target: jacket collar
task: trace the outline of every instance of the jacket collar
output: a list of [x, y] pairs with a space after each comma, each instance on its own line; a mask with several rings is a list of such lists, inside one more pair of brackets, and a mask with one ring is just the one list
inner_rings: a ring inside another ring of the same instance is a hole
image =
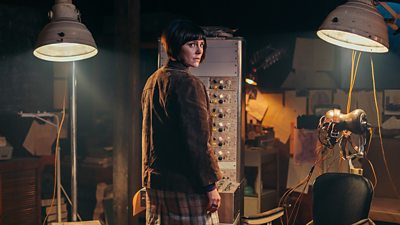
[[170, 69], [179, 70], [188, 71], [189, 69], [190, 68], [179, 61], [168, 60], [168, 61], [165, 67], [166, 69]]

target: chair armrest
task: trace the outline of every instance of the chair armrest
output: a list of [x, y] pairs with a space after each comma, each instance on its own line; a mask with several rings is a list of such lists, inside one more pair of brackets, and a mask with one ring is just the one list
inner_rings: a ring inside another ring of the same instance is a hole
[[375, 223], [369, 218], [365, 218], [367, 219], [363, 219], [357, 222], [352, 224], [353, 225], [375, 225]]
[[[375, 224], [371, 219], [367, 218], [368, 219], [363, 219], [357, 222], [352, 224], [353, 225], [375, 225]], [[313, 225], [313, 220], [312, 220], [305, 225]]]
[[132, 200], [132, 206], [133, 216], [134, 216], [140, 213], [146, 209], [146, 190], [147, 189], [143, 188], [139, 190], [138, 190], [135, 194]]
[[274, 209], [260, 213], [252, 215], [242, 217], [244, 223], [247, 224], [262, 224], [270, 222], [275, 220], [283, 216], [284, 214], [284, 209], [283, 207], [279, 207]]

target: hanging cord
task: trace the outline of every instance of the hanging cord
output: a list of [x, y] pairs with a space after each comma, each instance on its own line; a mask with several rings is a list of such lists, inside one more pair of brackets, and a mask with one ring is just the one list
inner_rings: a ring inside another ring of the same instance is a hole
[[386, 158], [386, 156], [383, 144], [380, 121], [379, 109], [378, 107], [376, 93], [376, 87], [374, 70], [374, 66], [373, 62], [372, 57], [370, 57], [371, 67], [371, 71], [374, 97], [375, 105], [376, 110], [378, 127], [378, 131], [380, 142], [381, 151], [383, 159], [384, 165], [385, 165], [386, 173], [387, 173], [393, 190], [398, 198], [400, 199], [400, 196], [397, 189], [395, 185], [391, 174], [389, 170], [388, 164]]
[[[345, 113], [349, 113], [351, 108], [352, 93], [356, 79], [358, 68], [361, 53], [360, 51], [357, 57], [357, 53], [357, 52], [353, 50], [352, 53], [352, 60], [351, 64], [352, 64], [350, 75], [350, 84], [348, 97], [347, 106], [347, 112]], [[357, 62], [355, 65], [355, 60], [357, 58]]]
[[[56, 144], [55, 148], [54, 167], [54, 182], [53, 189], [52, 200], [50, 205], [50, 209], [54, 207], [55, 206], [54, 204], [56, 192], [56, 188], [57, 172], [57, 158], [59, 157], [60, 151], [60, 144], [59, 144], [62, 127], [64, 123], [65, 117], [65, 103], [66, 105], [65, 93], [64, 96], [63, 102], [62, 117], [60, 122], [58, 119], [58, 117], [56, 117], [57, 129]], [[44, 225], [46, 222], [48, 218], [49, 214], [46, 213], [46, 215], [43, 221], [42, 225]], [[65, 92], [66, 94], [66, 89]]]
[[370, 137], [368, 145], [368, 147], [365, 152], [364, 159], [368, 162], [372, 172], [374, 178], [373, 187], [374, 191], [377, 185], [378, 180], [377, 179], [376, 172], [373, 165], [371, 161], [369, 160], [368, 155], [370, 148], [372, 140], [373, 134], [373, 129], [370, 127], [369, 129]]
[[[356, 79], [358, 68], [359, 63], [362, 51], [361, 53], [360, 51], [357, 57], [357, 53], [357, 52], [353, 50], [352, 55], [352, 66], [350, 76], [350, 83], [348, 99], [347, 104], [347, 113], [349, 113], [351, 109], [352, 92], [353, 92], [354, 87]], [[372, 163], [368, 158], [367, 156], [370, 149], [372, 139], [373, 129], [369, 127], [369, 132], [370, 134], [368, 146], [366, 151], [365, 152], [364, 158], [368, 163], [371, 169], [374, 179], [373, 187], [375, 190], [376, 184], [377, 186], [378, 181], [374, 167]], [[380, 130], [379, 114], [379, 110], [377, 104], [376, 91], [375, 87], [374, 72], [372, 58], [371, 59], [371, 64], [373, 76], [374, 97], [374, 101], [376, 109], [378, 121], [378, 126]], [[353, 144], [352, 143], [350, 138], [348, 138], [353, 149], [355, 149]], [[355, 62], [356, 58], [357, 58], [357, 62]], [[341, 160], [340, 163], [342, 162]]]
[[[65, 118], [66, 112], [65, 114], [66, 108], [66, 102], [67, 84], [65, 87], [63, 100], [62, 111], [61, 110], [62, 117], [60, 122], [58, 121], [58, 117], [56, 117], [57, 119], [58, 130], [57, 132], [55, 152], [54, 165], [54, 181], [52, 199], [50, 206], [51, 209], [54, 205], [55, 197], [56, 193], [56, 189], [57, 169], [57, 158], [59, 157], [60, 151], [60, 144], [59, 144], [62, 128], [64, 124]], [[61, 189], [70, 205], [72, 205], [72, 203], [68, 195], [62, 186], [61, 185]], [[46, 216], [43, 221], [42, 225], [44, 225], [48, 218], [48, 214], [46, 214]], [[79, 221], [82, 221], [81, 215], [77, 214]]]
[[[346, 113], [349, 113], [351, 109], [352, 94], [356, 80], [358, 69], [360, 59], [362, 52], [358, 52], [358, 54], [357, 55], [357, 51], [353, 50], [352, 52], [351, 63], [351, 68], [349, 82], [349, 89], [347, 102]], [[345, 148], [341, 149], [340, 154], [343, 159], [347, 155], [349, 155], [349, 151], [346, 144], [345, 144]], [[341, 141], [345, 138], [345, 140], [343, 141], [351, 140], [350, 136], [346, 137], [345, 137], [345, 133], [347, 131], [343, 131], [341, 132], [341, 136], [342, 137], [338, 138], [338, 142], [343, 142]], [[344, 161], [339, 159], [338, 163], [338, 167], [341, 169]]]
[[[357, 53], [354, 49], [352, 52], [351, 63], [351, 67], [349, 83], [350, 84], [349, 89], [347, 102], [346, 113], [349, 113], [351, 109], [352, 94], [356, 80], [359, 63], [362, 51], [357, 54]], [[347, 147], [345, 149], [341, 149], [340, 153], [342, 157], [345, 157], [345, 155], [349, 155]], [[337, 140], [342, 141], [343, 137], [344, 137], [345, 131], [342, 131], [341, 133], [341, 137]], [[343, 160], [339, 160], [339, 163], [338, 165], [341, 169]], [[350, 139], [350, 135], [349, 137], [346, 137], [346, 139]], [[357, 58], [357, 62], [356, 60]]]

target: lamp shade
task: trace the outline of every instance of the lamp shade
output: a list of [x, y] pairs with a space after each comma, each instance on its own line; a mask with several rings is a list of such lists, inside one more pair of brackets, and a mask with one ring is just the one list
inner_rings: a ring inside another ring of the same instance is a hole
[[389, 47], [387, 26], [384, 21], [384, 19], [379, 13], [371, 0], [350, 0], [346, 3], [338, 7], [329, 14], [317, 32], [318, 37], [332, 44], [351, 49], [366, 52], [383, 53], [388, 52]]
[[85, 25], [79, 21], [79, 12], [72, 3], [72, 0], [56, 0], [55, 4], [49, 14], [51, 20], [43, 29], [39, 34], [35, 50], [34, 50], [33, 54], [37, 57], [44, 60], [60, 62], [65, 62], [81, 60], [95, 56], [98, 52], [97, 47], [92, 35]]

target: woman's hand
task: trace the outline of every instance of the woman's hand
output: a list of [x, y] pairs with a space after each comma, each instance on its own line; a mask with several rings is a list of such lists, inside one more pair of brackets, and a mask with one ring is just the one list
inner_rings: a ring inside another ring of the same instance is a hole
[[221, 202], [221, 198], [217, 190], [218, 189], [215, 189], [207, 193], [207, 195], [209, 200], [207, 208], [207, 212], [208, 211], [212, 213], [217, 211], [220, 206]]

